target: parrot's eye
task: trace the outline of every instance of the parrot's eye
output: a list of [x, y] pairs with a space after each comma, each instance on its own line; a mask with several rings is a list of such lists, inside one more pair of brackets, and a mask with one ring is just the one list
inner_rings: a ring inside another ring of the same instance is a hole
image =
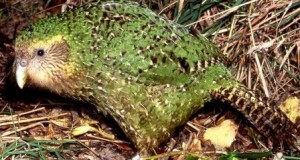
[[39, 49], [37, 52], [38, 57], [39, 56], [43, 56], [45, 53], [43, 49]]

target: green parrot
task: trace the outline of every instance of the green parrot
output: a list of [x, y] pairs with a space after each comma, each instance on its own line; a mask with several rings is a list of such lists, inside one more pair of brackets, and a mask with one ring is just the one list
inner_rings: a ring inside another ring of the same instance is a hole
[[61, 96], [93, 104], [98, 110], [106, 115], [112, 116], [127, 136], [137, 148], [141, 152], [147, 153], [155, 147], [169, 138], [177, 127], [186, 123], [192, 115], [201, 109], [206, 102], [215, 99], [230, 103], [232, 107], [243, 115], [260, 133], [273, 142], [274, 146], [281, 143], [297, 147], [295, 141], [300, 129], [288, 119], [286, 115], [279, 110], [267, 105], [260, 97], [235, 80], [225, 65], [225, 58], [216, 47], [203, 36], [189, 33], [189, 30], [180, 25], [162, 18], [150, 10], [140, 6], [136, 3], [124, 1], [106, 2], [100, 0], [56, 16], [50, 17], [40, 20], [23, 31], [18, 36], [15, 43], [15, 71], [16, 81], [19, 87], [35, 87], [52, 92]]

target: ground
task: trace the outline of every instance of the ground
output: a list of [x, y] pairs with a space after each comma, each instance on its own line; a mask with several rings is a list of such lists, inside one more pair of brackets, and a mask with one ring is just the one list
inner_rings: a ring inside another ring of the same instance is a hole
[[[14, 79], [11, 75], [13, 59], [13, 41], [20, 30], [32, 23], [45, 16], [59, 13], [74, 7], [80, 6], [90, 1], [70, 0], [52, 0], [48, 1], [38, 0], [13, 0], [5, 3], [0, 0], [0, 132], [1, 136], [0, 153], [1, 159], [11, 158], [54, 159], [130, 159], [138, 153], [126, 138], [113, 120], [96, 112], [93, 106], [64, 99], [48, 93], [35, 90], [19, 90], [16, 86]], [[276, 106], [284, 102], [285, 106], [292, 106], [290, 101], [284, 101], [288, 98], [295, 103], [296, 110], [300, 108], [298, 100], [300, 78], [299, 74], [300, 58], [300, 1], [282, 1], [262, 0], [225, 2], [217, 0], [213, 1], [159, 0], [139, 0], [141, 4], [152, 9], [162, 16], [182, 24], [190, 28], [192, 32], [199, 32], [214, 42], [229, 59], [229, 66], [236, 78], [250, 88], [262, 93], [270, 103]], [[211, 102], [185, 125], [178, 128], [174, 136], [155, 150], [157, 155], [148, 158], [195, 159], [199, 158], [208, 159], [242, 157], [266, 157], [270, 158], [281, 155], [269, 152], [263, 144], [264, 140], [253, 130], [244, 119], [230, 109], [229, 105], [218, 102]], [[215, 144], [212, 137], [216, 134], [225, 135], [223, 143]], [[296, 115], [294, 121], [300, 124], [300, 118]], [[292, 108], [286, 112], [291, 113]]]

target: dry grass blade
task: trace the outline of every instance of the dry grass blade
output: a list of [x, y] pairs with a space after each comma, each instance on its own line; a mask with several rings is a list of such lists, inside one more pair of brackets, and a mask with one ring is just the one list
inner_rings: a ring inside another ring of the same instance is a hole
[[13, 125], [25, 123], [29, 123], [32, 122], [44, 120], [49, 120], [53, 118], [62, 117], [68, 115], [68, 113], [64, 113], [62, 114], [51, 116], [47, 116], [36, 118], [29, 119], [19, 120], [14, 121], [13, 119], [13, 121], [0, 123], [0, 126]]
[[10, 121], [14, 120], [18, 120], [16, 119], [22, 116], [28, 115], [34, 113], [44, 110], [45, 110], [45, 107], [41, 107], [39, 108], [25, 112], [13, 115], [8, 116], [6, 115], [2, 116], [1, 114], [0, 117], [0, 125], [1, 123], [2, 122]]
[[[266, 97], [268, 97], [269, 99], [270, 96], [267, 86], [266, 82], [265, 77], [263, 74], [263, 72], [261, 64], [259, 59], [256, 52], [255, 54], [254, 52], [254, 56], [256, 63], [259, 73], [259, 76], [262, 83], [263, 89], [265, 93]], [[250, 19], [248, 17], [249, 26], [251, 34], [252, 43], [254, 47], [256, 47], [254, 37], [253, 34], [253, 32]], [[268, 47], [271, 45], [269, 44], [267, 45], [265, 46]], [[262, 47], [257, 47], [258, 48], [264, 48]], [[271, 42], [272, 44], [272, 41]]]
[[226, 10], [223, 11], [215, 14], [211, 16], [205, 17], [202, 18], [197, 21], [194, 22], [186, 25], [186, 27], [192, 26], [198, 23], [200, 23], [205, 20], [210, 19], [215, 19], [213, 18], [218, 17], [214, 20], [216, 21], [222, 19], [232, 13], [237, 11], [240, 8], [246, 5], [248, 5], [257, 1], [259, 0], [252, 0], [248, 2], [246, 2], [237, 6], [235, 6]]
[[176, 4], [177, 2], [177, 0], [174, 0], [170, 3], [159, 12], [158, 14], [161, 14], [166, 10], [170, 8]]
[[36, 122], [38, 123], [32, 123], [26, 126], [18, 128], [14, 128], [16, 129], [12, 131], [7, 131], [1, 134], [1, 137], [7, 136], [13, 134], [17, 133], [21, 131], [24, 131], [31, 128], [35, 128], [34, 127], [42, 125], [42, 123], [40, 122]]
[[281, 69], [284, 64], [288, 59], [288, 58], [296, 46], [297, 45], [293, 45], [290, 49], [288, 49], [279, 67]]
[[121, 144], [130, 143], [125, 141], [120, 140], [110, 139], [101, 137], [97, 137], [92, 135], [87, 135], [87, 137], [89, 137], [93, 139], [104, 141], [109, 142], [120, 144]]
[[186, 0], [179, 0], [179, 4], [178, 11], [180, 14], [183, 8], [184, 2]]

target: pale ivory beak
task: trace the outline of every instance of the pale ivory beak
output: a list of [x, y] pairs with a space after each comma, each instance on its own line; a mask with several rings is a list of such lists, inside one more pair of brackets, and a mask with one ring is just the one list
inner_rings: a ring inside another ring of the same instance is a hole
[[27, 76], [26, 71], [27, 71], [27, 67], [24, 67], [22, 66], [18, 63], [16, 67], [16, 80], [18, 85], [22, 90], [24, 86], [25, 85]]

